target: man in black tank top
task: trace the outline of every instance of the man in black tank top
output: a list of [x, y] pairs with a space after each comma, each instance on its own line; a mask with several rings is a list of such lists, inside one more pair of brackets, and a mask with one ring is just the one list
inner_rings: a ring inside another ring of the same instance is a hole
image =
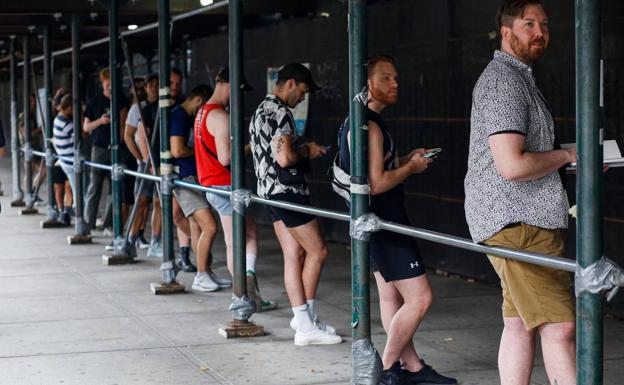
[[[388, 385], [432, 383], [439, 384], [457, 384], [457, 380], [440, 375], [421, 360], [414, 347], [412, 338], [429, 307], [432, 299], [431, 289], [415, 238], [387, 231], [379, 231], [371, 235], [370, 242], [371, 262], [379, 293], [382, 322], [388, 337], [382, 358], [384, 370], [379, 384]], [[426, 170], [432, 159], [423, 157], [425, 149], [416, 149], [400, 159], [393, 141], [379, 113], [387, 107], [396, 103], [398, 96], [397, 72], [392, 58], [385, 56], [375, 56], [368, 60], [368, 123], [369, 151], [368, 155], [371, 204], [370, 211], [385, 220], [410, 225], [405, 213], [403, 183], [410, 175], [420, 173]], [[349, 171], [349, 145], [348, 125], [343, 125], [341, 136], [341, 167]]]

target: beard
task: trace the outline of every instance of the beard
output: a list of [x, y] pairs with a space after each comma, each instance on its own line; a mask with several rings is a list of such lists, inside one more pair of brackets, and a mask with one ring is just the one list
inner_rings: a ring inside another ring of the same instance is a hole
[[518, 57], [526, 63], [530, 64], [541, 58], [547, 46], [546, 41], [543, 37], [538, 38], [533, 40], [528, 43], [522, 42], [512, 31], [510, 41], [510, 45], [512, 50], [516, 55]]
[[375, 87], [371, 85], [370, 89], [371, 95], [375, 100], [377, 100], [386, 105], [392, 105], [396, 103], [398, 99], [398, 92], [393, 94], [379, 90]]

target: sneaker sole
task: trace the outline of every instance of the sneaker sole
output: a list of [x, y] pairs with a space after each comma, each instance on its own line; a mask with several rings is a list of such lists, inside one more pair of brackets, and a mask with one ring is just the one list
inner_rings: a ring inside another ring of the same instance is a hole
[[339, 344], [343, 342], [342, 339], [333, 341], [297, 341], [295, 338], [294, 344], [298, 346], [320, 345], [330, 345]]
[[[294, 322], [294, 318], [292, 318], [289, 325], [290, 325], [291, 329], [294, 331], [296, 331], [296, 328], [293, 323]], [[332, 332], [327, 332], [331, 335], [336, 335], [336, 331], [335, 330]]]
[[192, 286], [192, 290], [200, 292], [213, 292], [219, 290], [219, 288], [218, 287], [213, 289], [209, 289], [202, 287], [194, 285]]

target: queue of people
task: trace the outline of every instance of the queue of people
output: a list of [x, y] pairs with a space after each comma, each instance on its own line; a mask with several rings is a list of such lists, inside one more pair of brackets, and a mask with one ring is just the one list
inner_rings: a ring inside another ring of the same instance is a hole
[[[559, 170], [576, 160], [576, 150], [559, 148], [550, 106], [537, 86], [531, 65], [542, 56], [549, 43], [548, 20], [541, 0], [505, 0], [497, 15], [502, 45], [479, 78], [473, 92], [468, 167], [465, 182], [465, 212], [473, 241], [560, 256], [565, 247], [562, 232], [567, 226], [568, 201]], [[529, 384], [533, 364], [537, 334], [541, 336], [545, 367], [551, 384], [575, 384], [575, 314], [568, 273], [492, 256], [487, 256], [501, 279], [504, 328], [498, 353], [501, 384]], [[416, 239], [388, 231], [372, 233], [370, 241], [371, 266], [379, 293], [382, 324], [388, 336], [382, 357], [383, 371], [379, 384], [457, 384], [457, 380], [438, 373], [420, 357], [412, 340], [434, 299]], [[318, 89], [310, 70], [300, 63], [288, 63], [278, 72], [275, 89], [260, 102], [249, 123], [250, 140], [244, 154], [252, 157], [259, 197], [310, 206], [310, 192], [305, 177], [315, 159], [328, 153], [328, 147], [297, 136], [292, 109], [305, 99], [306, 94]], [[214, 89], [207, 85], [196, 85], [185, 98], [180, 95], [182, 76], [176, 68], [170, 73], [172, 102], [170, 144], [176, 173], [181, 180], [231, 192], [231, 134], [228, 109], [231, 90], [227, 66], [217, 72]], [[368, 182], [370, 186], [370, 211], [384, 220], [406, 225], [411, 224], [406, 214], [404, 181], [428, 170], [435, 158], [428, 148], [416, 148], [401, 156], [382, 114], [399, 100], [399, 84], [395, 59], [378, 54], [367, 61], [367, 85], [363, 92], [368, 132]], [[320, 277], [329, 252], [316, 216], [279, 208], [266, 207], [284, 257], [284, 283], [293, 314], [290, 325], [294, 332], [294, 343], [300, 346], [334, 344], [343, 342], [335, 327], [324, 323], [315, 304]], [[226, 196], [175, 187], [174, 192], [174, 219], [178, 232], [181, 269], [196, 274], [191, 288], [199, 292], [210, 292], [232, 286], [231, 276], [218, 276], [211, 267], [213, 258], [211, 251], [218, 228], [215, 211], [223, 228], [228, 270], [233, 271], [232, 205]], [[158, 75], [134, 79], [132, 104], [120, 97], [122, 160], [127, 167], [157, 174], [160, 158], [158, 116]], [[103, 91], [86, 104], [82, 134], [73, 128], [73, 96], [61, 92], [55, 98], [54, 145], [57, 155], [74, 157], [74, 135], [88, 135], [92, 142], [91, 161], [110, 165], [110, 74], [106, 68], [99, 73]], [[130, 247], [147, 247], [149, 257], [162, 257], [160, 201], [158, 183], [139, 179], [125, 185], [122, 195], [123, 221], [133, 203], [138, 205], [136, 218], [129, 228]], [[247, 293], [260, 312], [276, 308], [277, 304], [260, 296], [256, 274], [258, 251], [256, 225], [252, 216], [246, 215], [246, 249]], [[110, 182], [110, 174], [91, 168], [86, 198], [86, 216], [90, 229], [94, 229], [105, 181]], [[60, 159], [58, 165], [67, 178], [54, 177], [60, 184], [56, 202], [61, 211], [61, 220], [69, 223], [75, 181], [71, 164]], [[350, 174], [350, 132], [348, 117], [339, 129], [337, 165], [345, 174]], [[143, 237], [152, 206], [150, 242]], [[196, 267], [190, 259], [191, 249], [196, 257]], [[252, 87], [243, 81], [243, 91]]]

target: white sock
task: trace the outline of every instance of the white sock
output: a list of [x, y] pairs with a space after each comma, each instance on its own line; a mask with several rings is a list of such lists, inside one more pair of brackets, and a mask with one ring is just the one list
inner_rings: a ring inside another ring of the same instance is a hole
[[305, 302], [307, 302], [308, 308], [308, 313], [311, 320], [314, 321], [317, 317], [314, 306], [315, 300], [316, 299], [309, 299]]
[[246, 271], [250, 271], [255, 273], [255, 269], [256, 261], [257, 256], [254, 254], [246, 254]]
[[314, 330], [314, 325], [312, 322], [308, 313], [308, 308], [307, 304], [296, 307], [292, 307], [293, 312], [297, 326], [297, 330], [305, 333]]

